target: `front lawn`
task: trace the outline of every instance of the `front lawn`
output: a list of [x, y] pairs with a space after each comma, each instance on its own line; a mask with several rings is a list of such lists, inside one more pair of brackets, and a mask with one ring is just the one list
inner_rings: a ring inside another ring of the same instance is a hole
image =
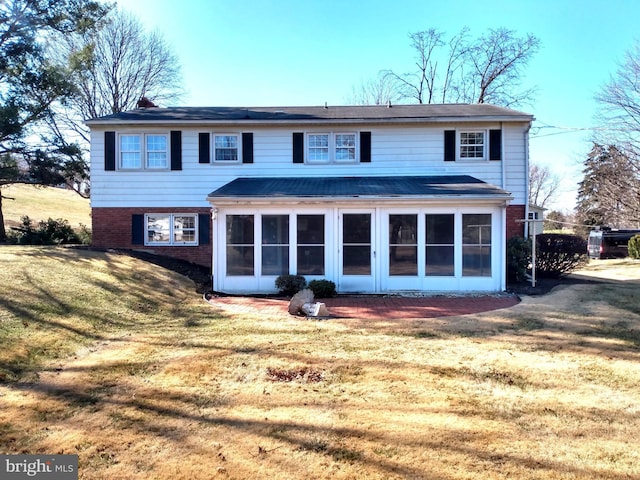
[[473, 315], [422, 320], [378, 321], [343, 320], [311, 321], [282, 315], [264, 316], [259, 312], [220, 312], [201, 299], [190, 280], [157, 266], [122, 255], [56, 248], [0, 247], [0, 444], [2, 453], [78, 453], [81, 478], [86, 479], [310, 479], [387, 479], [391, 478], [436, 479], [619, 479], [640, 477], [640, 454], [636, 445], [640, 424], [640, 295], [637, 283], [584, 284], [562, 287], [545, 296], [524, 298], [522, 303], [509, 309]]

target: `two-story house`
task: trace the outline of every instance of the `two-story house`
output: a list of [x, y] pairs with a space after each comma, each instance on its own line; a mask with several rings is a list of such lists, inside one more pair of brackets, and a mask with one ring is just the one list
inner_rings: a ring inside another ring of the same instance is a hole
[[528, 191], [528, 134], [533, 118], [528, 114], [487, 104], [429, 105], [248, 108], [213, 107], [143, 108], [87, 121], [91, 129], [91, 196], [94, 246], [101, 247], [140, 249], [212, 266], [213, 290], [234, 293], [276, 292], [274, 281], [280, 274], [301, 274], [308, 279], [334, 280], [339, 292], [433, 291], [438, 292], [495, 291], [505, 290], [506, 239], [523, 233]]

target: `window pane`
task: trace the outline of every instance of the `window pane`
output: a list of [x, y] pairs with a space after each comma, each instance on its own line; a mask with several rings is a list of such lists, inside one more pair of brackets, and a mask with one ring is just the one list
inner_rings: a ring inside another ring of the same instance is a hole
[[324, 275], [324, 246], [297, 245], [297, 274], [302, 275]]
[[227, 276], [250, 276], [254, 275], [254, 250], [253, 246], [227, 246]]
[[166, 152], [149, 152], [147, 155], [147, 168], [167, 168], [167, 157]]
[[426, 244], [454, 244], [454, 214], [428, 214], [426, 217]]
[[147, 168], [167, 168], [167, 137], [164, 135], [146, 135]]
[[371, 240], [371, 214], [343, 214], [343, 243], [348, 244], [359, 243], [370, 244]]
[[356, 245], [358, 246], [343, 245], [343, 275], [371, 275], [371, 247], [368, 245]]
[[484, 158], [484, 132], [460, 132], [460, 158]]
[[214, 138], [215, 161], [238, 161], [238, 135], [215, 135]]
[[140, 135], [121, 135], [120, 140], [121, 152], [140, 152], [141, 148], [140, 147]]
[[253, 215], [228, 215], [226, 220], [227, 224], [227, 244], [248, 244], [253, 245], [254, 241], [254, 219]]
[[371, 275], [371, 214], [343, 214], [343, 275]]
[[428, 214], [426, 217], [426, 249], [425, 274], [428, 276], [450, 276], [454, 275], [454, 214]]
[[324, 245], [324, 215], [297, 215], [297, 238], [298, 244], [319, 244]]
[[463, 276], [491, 276], [491, 254], [490, 247], [486, 246], [463, 246]]
[[165, 135], [147, 135], [146, 139], [147, 141], [147, 151], [160, 151], [167, 152], [167, 139]]
[[463, 217], [463, 244], [491, 244], [491, 214], [465, 214]]
[[120, 135], [120, 168], [129, 168], [136, 169], [142, 167], [141, 160], [141, 139], [140, 135]]
[[324, 215], [297, 215], [296, 219], [297, 225], [297, 274], [304, 275], [324, 275], [325, 269], [324, 263], [325, 253], [324, 241], [325, 243]]
[[262, 246], [262, 275], [280, 275], [289, 273], [289, 246]]
[[289, 245], [289, 215], [262, 215], [262, 244], [276, 244]]
[[141, 168], [140, 153], [135, 153], [131, 152], [127, 153], [122, 151], [121, 156], [121, 168], [129, 168], [133, 169], [137, 168]]
[[289, 215], [262, 215], [262, 275], [277, 275], [289, 273]]
[[174, 215], [173, 226], [173, 233], [174, 241], [178, 243], [185, 242], [191, 243], [196, 242], [196, 217], [192, 215]]
[[336, 161], [355, 161], [356, 157], [356, 139], [355, 134], [336, 134], [335, 138], [336, 144]]
[[329, 138], [328, 134], [312, 134], [308, 136], [308, 160], [313, 161], [328, 161], [329, 157]]
[[238, 275], [254, 275], [254, 219], [253, 215], [228, 215], [226, 219], [227, 255], [227, 275], [231, 276]]
[[465, 214], [463, 217], [463, 276], [491, 276], [491, 214]]
[[389, 215], [389, 269], [390, 275], [417, 275], [417, 215]]
[[156, 215], [152, 216], [150, 215], [146, 217], [147, 225], [146, 229], [147, 235], [147, 242], [152, 243], [169, 243], [171, 238], [170, 233], [170, 215]]
[[426, 245], [426, 276], [454, 276], [454, 246], [434, 246]]

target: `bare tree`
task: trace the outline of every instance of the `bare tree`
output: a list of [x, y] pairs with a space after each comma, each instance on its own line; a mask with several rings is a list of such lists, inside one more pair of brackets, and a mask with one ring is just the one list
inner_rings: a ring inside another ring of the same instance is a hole
[[358, 105], [381, 105], [393, 103], [397, 103], [402, 98], [400, 93], [397, 90], [396, 84], [387, 76], [385, 71], [381, 71], [374, 79], [364, 82], [357, 88], [354, 87], [349, 102]]
[[560, 185], [560, 178], [556, 175], [552, 173], [548, 166], [531, 165], [529, 171], [529, 181], [530, 185], [529, 198], [529, 205], [539, 206], [537, 207], [545, 208], [554, 197], [557, 192]]
[[88, 131], [82, 121], [135, 108], [137, 103], [143, 96], [157, 104], [176, 100], [182, 95], [180, 66], [177, 57], [159, 32], [147, 33], [137, 18], [116, 8], [99, 30], [82, 35], [66, 36], [63, 40], [62, 52], [73, 69], [76, 94], [61, 110], [58, 120], [64, 119], [64, 126], [58, 125], [55, 130], [62, 131], [71, 129], [88, 142]]
[[480, 37], [468, 50], [468, 58], [473, 67], [471, 74], [473, 79], [472, 83], [476, 90], [476, 103], [490, 103], [508, 106], [520, 104], [531, 98], [535, 90], [530, 88], [518, 92], [518, 87], [525, 68], [532, 55], [538, 51], [540, 42], [532, 33], [519, 38], [514, 31], [503, 28], [494, 30], [490, 29], [488, 34]]
[[595, 97], [602, 107], [599, 116], [604, 128], [605, 141], [608, 141], [627, 151], [631, 156], [636, 158], [636, 168], [638, 165], [637, 158], [640, 151], [640, 42], [637, 41], [633, 47], [626, 52], [623, 63], [619, 63], [616, 73], [610, 76], [609, 81], [603, 85]]
[[528, 62], [539, 49], [540, 43], [536, 37], [530, 34], [520, 37], [514, 31], [503, 28], [489, 30], [487, 34], [474, 39], [470, 38], [469, 29], [465, 28], [448, 40], [445, 33], [434, 28], [409, 34], [411, 48], [415, 53], [415, 70], [402, 74], [389, 70], [383, 71], [384, 78], [394, 84], [389, 90], [399, 94], [400, 100], [421, 103], [450, 103], [454, 102], [475, 103], [491, 103], [507, 106], [519, 105], [531, 100], [535, 89], [519, 89], [521, 79]]

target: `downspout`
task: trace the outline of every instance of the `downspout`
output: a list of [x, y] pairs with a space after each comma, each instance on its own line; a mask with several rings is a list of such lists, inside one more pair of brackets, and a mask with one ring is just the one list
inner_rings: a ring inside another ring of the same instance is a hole
[[[502, 209], [502, 248], [501, 257], [503, 261], [501, 279], [501, 286], [500, 284], [501, 291], [506, 291], [507, 261], [506, 247], [507, 235], [507, 210], [509, 202], [505, 202], [505, 206]], [[502, 132], [501, 139], [501, 186], [503, 190], [506, 190], [506, 159], [505, 142], [506, 134], [504, 130], [504, 122], [500, 122], [500, 128]]]
[[211, 265], [212, 287], [212, 291], [217, 291], [217, 282], [218, 278], [215, 272], [216, 262], [216, 258], [218, 231], [218, 224], [217, 220], [218, 214], [218, 208], [212, 204], [211, 212], [212, 220], [212, 229], [211, 238], [212, 252]]
[[525, 155], [525, 204], [524, 227], [525, 229], [524, 234], [524, 238], [529, 238], [529, 227], [530, 223], [526, 221], [529, 217], [529, 198], [530, 192], [529, 169], [529, 132], [531, 128], [531, 123], [530, 121], [524, 133]]

